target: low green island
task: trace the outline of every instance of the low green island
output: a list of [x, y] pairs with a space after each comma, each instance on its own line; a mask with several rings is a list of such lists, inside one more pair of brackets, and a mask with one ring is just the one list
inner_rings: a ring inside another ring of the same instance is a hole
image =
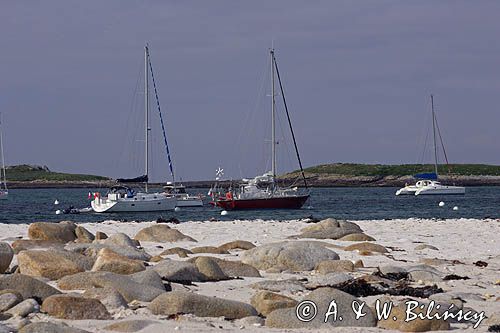
[[[407, 164], [397, 165], [369, 164], [343, 163], [332, 163], [309, 167], [304, 170], [308, 185], [313, 187], [360, 186], [401, 186], [415, 181], [413, 175], [424, 172], [433, 172], [434, 165]], [[51, 171], [47, 166], [25, 165], [8, 166], [6, 172], [9, 187], [14, 188], [74, 187], [106, 187], [115, 183], [113, 179], [103, 176], [84, 174], [75, 174]], [[453, 164], [449, 165], [440, 165], [438, 170], [440, 179], [443, 183], [451, 183], [466, 186], [500, 186], [500, 166], [483, 164]], [[295, 184], [303, 187], [300, 170], [280, 175], [278, 180], [284, 184]], [[207, 181], [184, 181], [184, 185], [190, 187], [210, 187], [214, 181], [210, 180]]]

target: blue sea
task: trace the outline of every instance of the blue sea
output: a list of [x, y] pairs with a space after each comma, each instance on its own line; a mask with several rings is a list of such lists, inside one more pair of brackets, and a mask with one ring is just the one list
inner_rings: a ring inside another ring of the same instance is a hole
[[[295, 210], [271, 210], [231, 211], [225, 216], [220, 216], [220, 209], [208, 205], [208, 198], [205, 207], [191, 208], [183, 208], [178, 212], [132, 213], [109, 213], [105, 214], [87, 213], [64, 215], [56, 215], [56, 211], [72, 206], [79, 208], [89, 207], [88, 191], [105, 193], [102, 189], [11, 189], [7, 200], [0, 200], [0, 223], [29, 223], [39, 221], [50, 221], [71, 220], [77, 222], [98, 222], [111, 219], [116, 220], [136, 221], [155, 220], [160, 217], [167, 219], [173, 217], [181, 221], [206, 220], [214, 218], [220, 220], [249, 219], [284, 220], [305, 218], [311, 216], [318, 218], [325, 218], [329, 217], [354, 220], [374, 219], [421, 218], [500, 218], [500, 187], [467, 187], [465, 195], [447, 196], [395, 196], [396, 188], [311, 188], [311, 197], [303, 209]], [[208, 189], [188, 189], [191, 194], [206, 194]], [[446, 204], [442, 207], [438, 206], [441, 201]], [[54, 204], [55, 200], [59, 200], [59, 205]], [[459, 210], [452, 210], [456, 206]]]

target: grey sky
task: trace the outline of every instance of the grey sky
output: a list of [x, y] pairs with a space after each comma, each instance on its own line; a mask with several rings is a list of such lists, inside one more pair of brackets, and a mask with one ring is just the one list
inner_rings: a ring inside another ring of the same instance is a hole
[[[212, 179], [217, 166], [224, 167], [228, 177], [251, 176], [264, 170], [265, 165], [262, 150], [269, 135], [269, 97], [262, 96], [256, 109], [257, 98], [268, 59], [268, 50], [273, 40], [304, 164], [308, 166], [327, 162], [415, 163], [422, 152], [422, 135], [429, 124], [429, 93], [434, 94], [443, 137], [450, 161], [500, 164], [499, 126], [500, 88], [500, 2], [495, 1], [122, 1], [3, 1], [0, 5], [0, 110], [3, 114], [7, 163], [11, 164], [28, 163], [45, 164], [55, 170], [106, 175], [114, 177], [139, 175], [143, 163], [141, 158], [142, 108], [131, 109], [135, 87], [142, 68], [143, 45], [149, 42], [169, 139], [178, 176], [187, 179]], [[154, 113], [152, 126], [155, 139], [153, 179], [164, 179], [166, 164], [161, 148], [160, 126]], [[282, 162], [280, 171], [295, 169], [297, 165]], [[252, 121], [244, 122], [250, 112]]]

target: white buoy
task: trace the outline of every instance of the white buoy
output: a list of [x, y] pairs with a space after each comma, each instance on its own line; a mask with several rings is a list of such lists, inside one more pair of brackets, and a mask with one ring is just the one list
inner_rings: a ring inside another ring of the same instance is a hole
[[58, 205], [59, 203], [60, 202], [56, 199], [54, 203], [54, 205]]
[[181, 209], [179, 207], [175, 207], [174, 211], [177, 212], [179, 212]]
[[55, 214], [56, 212], [56, 216], [57, 215], [61, 214], [61, 210], [56, 210]]
[[459, 210], [458, 209], [458, 206], [454, 206], [453, 209], [455, 211]]
[[228, 214], [229, 213], [225, 210], [224, 210], [222, 211], [221, 211], [220, 215], [224, 216]]
[[439, 203], [439, 207], [442, 207], [446, 204], [442, 201], [440, 202]]

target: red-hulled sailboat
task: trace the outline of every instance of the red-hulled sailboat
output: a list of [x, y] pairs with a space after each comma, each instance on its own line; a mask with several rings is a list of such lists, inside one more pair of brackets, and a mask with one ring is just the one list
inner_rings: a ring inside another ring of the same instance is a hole
[[[286, 102], [283, 88], [274, 52], [274, 48], [270, 50], [271, 66], [271, 84], [272, 90], [271, 94], [272, 102], [271, 114], [272, 124], [272, 170], [260, 176], [250, 179], [243, 179], [241, 183], [235, 189], [229, 188], [225, 193], [215, 185], [209, 192], [212, 198], [211, 204], [227, 210], [260, 209], [300, 209], [309, 198], [309, 192], [293, 130]], [[293, 187], [284, 188], [279, 186], [276, 177], [276, 144], [277, 146], [275, 123], [276, 118], [275, 87], [275, 78], [277, 78], [286, 113], [289, 126], [304, 185], [304, 189]]]

